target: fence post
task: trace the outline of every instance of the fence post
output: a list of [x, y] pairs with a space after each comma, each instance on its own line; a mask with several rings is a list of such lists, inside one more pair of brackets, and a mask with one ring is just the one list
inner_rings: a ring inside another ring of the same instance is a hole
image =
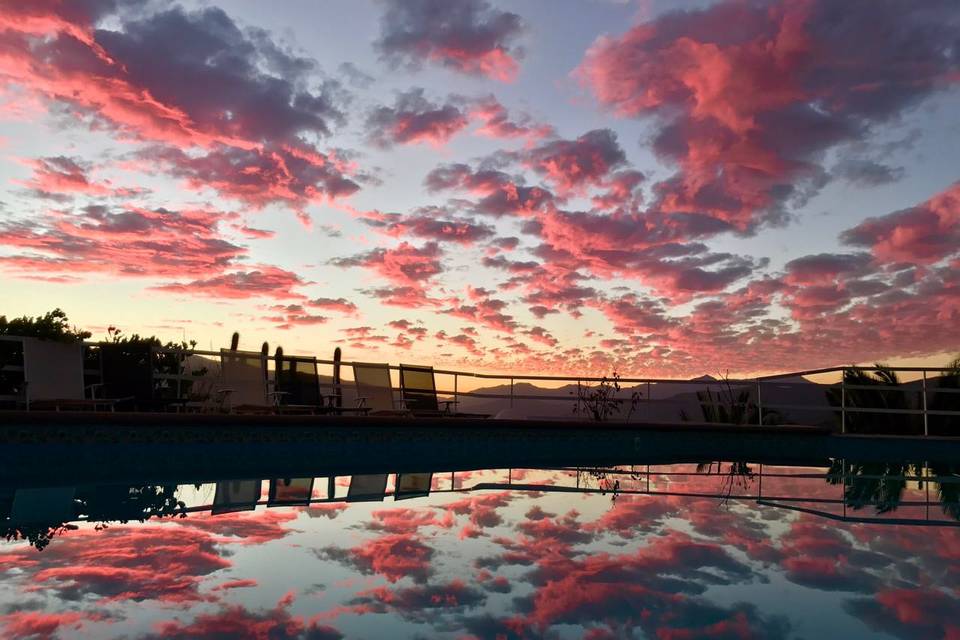
[[758, 491], [757, 500], [758, 502], [762, 500], [762, 489], [763, 469], [763, 465], [764, 464], [760, 463], [759, 468]]
[[924, 370], [922, 374], [922, 409], [923, 413], [924, 435], [929, 436], [927, 405], [928, 404], [927, 397], [927, 381], [926, 370]]
[[511, 409], [513, 407], [514, 399], [514, 378], [510, 377], [510, 405]]
[[[646, 381], [647, 395], [647, 401], [649, 404], [652, 400], [651, 393], [651, 385], [650, 381]], [[650, 412], [648, 408], [647, 417], [649, 421], [650, 418]]]
[[845, 369], [841, 369], [841, 433], [844, 434], [846, 433], [845, 404], [846, 397], [845, 380]]
[[759, 377], [756, 380], [757, 401], [758, 415], [758, 426], [763, 426], [763, 419], [761, 393], [761, 381]]
[[458, 403], [458, 374], [454, 373], [454, 407], [457, 407]]

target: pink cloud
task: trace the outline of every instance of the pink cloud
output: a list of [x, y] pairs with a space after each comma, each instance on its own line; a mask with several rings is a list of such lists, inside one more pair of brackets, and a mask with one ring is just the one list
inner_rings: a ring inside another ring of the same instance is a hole
[[393, 107], [382, 106], [373, 110], [367, 119], [366, 126], [371, 142], [377, 146], [387, 148], [395, 144], [427, 143], [437, 147], [445, 145], [453, 135], [465, 128], [469, 122], [462, 110], [451, 102], [441, 105], [433, 103], [426, 98], [422, 89], [415, 88], [406, 92], [398, 94]]
[[154, 286], [154, 290], [196, 296], [212, 296], [225, 299], [242, 299], [262, 297], [281, 299], [305, 299], [303, 295], [292, 290], [296, 287], [305, 284], [301, 278], [292, 272], [273, 266], [263, 265], [251, 271], [235, 271], [216, 276], [185, 282], [176, 282]]
[[931, 264], [956, 253], [960, 244], [960, 183], [955, 183], [949, 188], [917, 206], [880, 217], [871, 217], [841, 234], [841, 239], [847, 244], [869, 248], [876, 258], [884, 262], [901, 262], [909, 264]]
[[77, 158], [71, 158], [63, 156], [57, 156], [25, 161], [33, 170], [33, 174], [30, 180], [22, 183], [39, 195], [49, 194], [53, 195], [62, 194], [77, 193], [95, 196], [103, 196], [111, 194], [114, 190], [108, 185], [103, 183], [91, 182], [87, 176], [93, 166]]
[[543, 175], [555, 185], [561, 192], [580, 191], [586, 187], [605, 183], [611, 171], [625, 163], [625, 155], [618, 143], [615, 133], [608, 129], [597, 129], [586, 133], [574, 140], [556, 140], [547, 142], [530, 150], [526, 155], [526, 163], [536, 172]]
[[[723, 2], [701, 9], [671, 12], [635, 26], [619, 37], [602, 36], [593, 44], [576, 73], [602, 104], [625, 117], [660, 117], [663, 122], [653, 148], [663, 160], [679, 164], [679, 173], [657, 185], [658, 207], [666, 212], [699, 211], [746, 231], [763, 220], [777, 220], [783, 206], [806, 190], [817, 190], [827, 172], [817, 163], [825, 150], [842, 143], [862, 139], [872, 124], [880, 124], [952, 82], [952, 62], [941, 54], [952, 37], [945, 3], [931, 8], [930, 13], [908, 15], [893, 6], [878, 10], [868, 3], [845, 4], [840, 22], [831, 2], [817, 1], [805, 3], [774, 2], [768, 6]], [[735, 34], [720, 25], [738, 24]]]
[[40, 640], [51, 640], [59, 636], [61, 629], [82, 630], [84, 621], [88, 619], [87, 615], [77, 612], [50, 613], [37, 611], [19, 611], [0, 616], [0, 626], [10, 638], [30, 638]]
[[518, 73], [518, 50], [511, 44], [524, 28], [518, 15], [493, 8], [486, 0], [468, 0], [454, 5], [434, 0], [390, 0], [381, 21], [381, 32], [375, 46], [383, 58], [395, 65], [402, 65], [416, 69], [426, 60], [468, 75], [480, 75], [506, 82], [512, 81]]
[[492, 94], [491, 95], [476, 102], [470, 110], [470, 117], [481, 122], [481, 126], [476, 130], [477, 134], [489, 137], [502, 139], [525, 138], [530, 141], [554, 135], [554, 128], [548, 125], [534, 123], [529, 116], [523, 115], [512, 120], [507, 110]]
[[389, 534], [372, 540], [350, 550], [352, 561], [358, 569], [366, 573], [376, 573], [381, 575], [394, 584], [406, 576], [419, 583], [424, 583], [432, 572], [430, 564], [434, 551], [423, 543], [413, 534]]

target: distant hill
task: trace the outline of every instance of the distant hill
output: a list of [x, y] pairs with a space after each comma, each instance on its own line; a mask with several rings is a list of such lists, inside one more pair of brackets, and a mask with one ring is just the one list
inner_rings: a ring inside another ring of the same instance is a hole
[[[622, 415], [628, 411], [629, 399], [635, 390], [642, 394], [638, 407], [630, 419], [654, 422], [680, 422], [682, 413], [692, 420], [702, 420], [702, 412], [696, 393], [709, 389], [715, 394], [722, 392], [723, 384], [711, 376], [703, 376], [686, 383], [681, 382], [629, 385], [624, 385], [618, 397], [625, 399]], [[519, 417], [575, 417], [573, 410], [577, 396], [577, 386], [573, 384], [555, 388], [544, 388], [528, 383], [514, 384], [514, 399], [512, 407], [509, 398], [489, 398], [460, 395], [459, 411], [494, 415], [511, 408], [511, 415]], [[761, 400], [764, 406], [781, 405], [796, 405], [804, 408], [778, 410], [789, 423], [812, 424], [828, 423], [833, 419], [825, 394], [827, 386], [811, 382], [801, 377], [795, 377], [762, 384]], [[476, 389], [473, 394], [510, 396], [510, 385], [498, 385]], [[733, 388], [738, 389], [747, 388], [750, 392], [750, 401], [755, 402], [756, 389], [753, 383]], [[528, 399], [521, 396], [545, 396], [551, 399]]]

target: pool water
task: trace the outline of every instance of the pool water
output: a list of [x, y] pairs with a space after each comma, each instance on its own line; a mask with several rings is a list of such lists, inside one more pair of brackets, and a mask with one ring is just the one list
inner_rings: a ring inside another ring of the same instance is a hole
[[[252, 480], [161, 486], [40, 487], [5, 492], [8, 542], [0, 542], [0, 635], [5, 638], [636, 638], [960, 638], [960, 535], [954, 473], [919, 466], [880, 470], [869, 465], [778, 466], [741, 462], [715, 462], [606, 468], [509, 469]], [[71, 518], [27, 527], [24, 518], [49, 516], [69, 504]]]

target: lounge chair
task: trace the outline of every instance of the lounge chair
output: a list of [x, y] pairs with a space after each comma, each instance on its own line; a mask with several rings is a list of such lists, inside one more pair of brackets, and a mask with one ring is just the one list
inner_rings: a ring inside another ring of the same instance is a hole
[[225, 395], [224, 405], [227, 411], [249, 413], [273, 413], [276, 404], [269, 401], [267, 358], [261, 351], [260, 353], [221, 349], [221, 373], [220, 388], [215, 390], [215, 393]]
[[14, 406], [25, 405], [26, 401], [23, 354], [23, 342], [21, 338], [12, 338], [4, 335], [0, 337], [0, 402], [13, 404]]
[[[25, 404], [28, 409], [52, 409], [58, 411], [62, 409], [106, 409], [113, 410], [116, 399], [106, 398], [96, 398], [96, 385], [85, 388], [84, 377], [83, 345], [79, 343], [65, 343], [26, 337], [22, 338], [25, 388]], [[90, 398], [85, 397], [88, 390], [92, 393]]]
[[397, 500], [428, 496], [431, 490], [433, 473], [427, 473], [397, 474], [396, 487], [394, 494], [394, 499]]
[[400, 378], [402, 395], [405, 406], [416, 416], [431, 416], [452, 415], [451, 406], [459, 403], [455, 400], [438, 400], [433, 367], [400, 364]]
[[277, 400], [277, 404], [281, 412], [302, 412], [311, 413], [324, 408], [320, 391], [320, 384], [316, 359], [312, 357], [298, 356], [285, 356], [278, 348], [275, 360], [275, 381], [274, 390]]
[[312, 497], [314, 482], [314, 478], [296, 478], [274, 479], [270, 481], [268, 503], [268, 507], [281, 506], [308, 505]]
[[76, 489], [72, 487], [64, 487], [17, 489], [14, 497], [9, 520], [18, 524], [48, 524], [57, 525], [74, 520], [77, 516], [75, 499]]
[[262, 480], [231, 480], [217, 483], [212, 512], [214, 514], [218, 514], [242, 511], [254, 510], [260, 497]]
[[387, 474], [368, 474], [366, 475], [352, 475], [351, 480], [346, 499], [347, 502], [380, 501], [384, 500], [386, 492]]
[[402, 400], [398, 401], [394, 398], [389, 365], [377, 363], [353, 363], [353, 371], [357, 394], [358, 409], [365, 409], [373, 414], [386, 415], [405, 415], [409, 413]]
[[119, 402], [123, 401], [132, 403], [137, 410], [151, 409], [155, 407], [152, 352], [150, 345], [141, 343], [136, 345], [103, 343], [98, 345], [103, 393]]

